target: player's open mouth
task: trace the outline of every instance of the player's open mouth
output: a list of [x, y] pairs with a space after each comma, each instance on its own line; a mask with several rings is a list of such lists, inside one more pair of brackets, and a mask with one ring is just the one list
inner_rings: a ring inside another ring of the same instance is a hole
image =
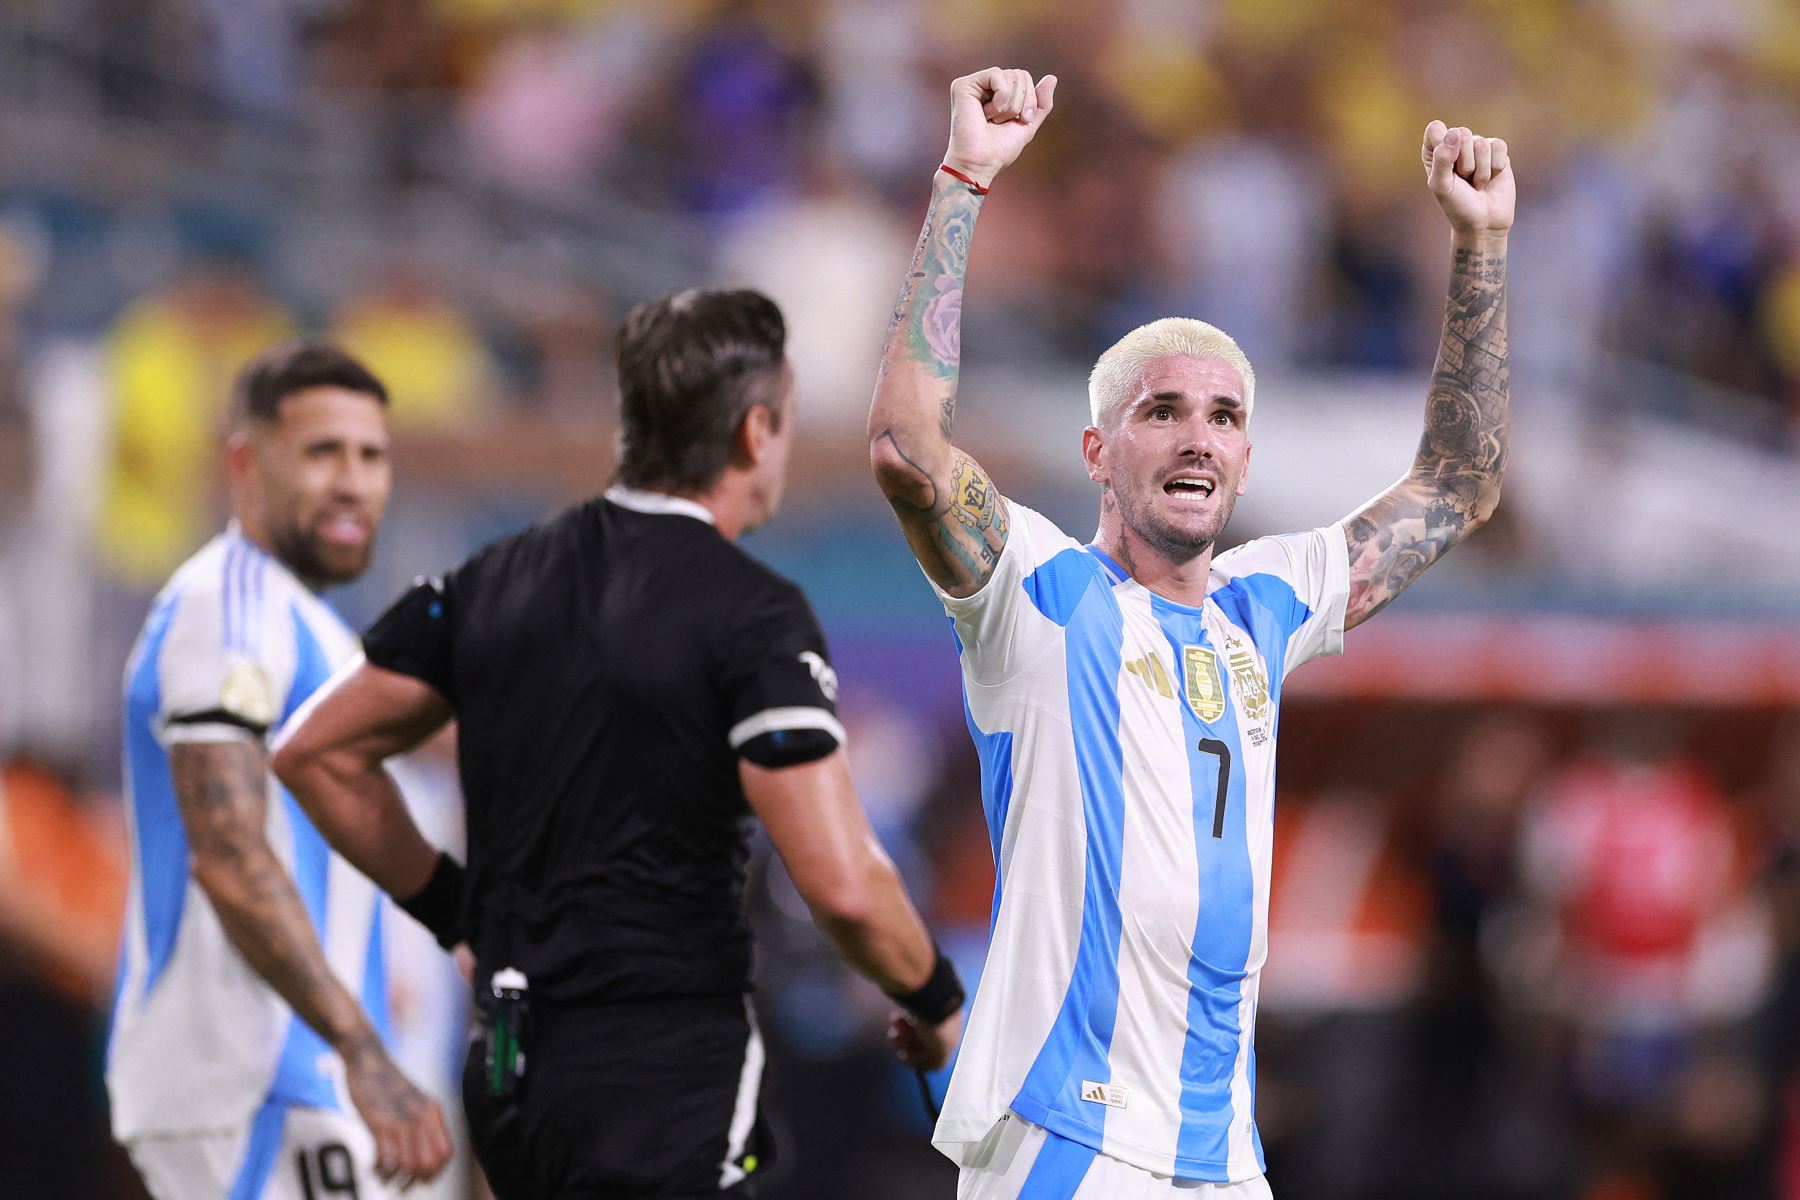
[[1210, 497], [1216, 486], [1213, 480], [1202, 477], [1178, 477], [1165, 483], [1164, 488], [1165, 493], [1176, 496]]
[[359, 545], [367, 541], [369, 537], [369, 525], [359, 518], [348, 516], [332, 516], [322, 519], [316, 526], [320, 535], [329, 541], [340, 544]]

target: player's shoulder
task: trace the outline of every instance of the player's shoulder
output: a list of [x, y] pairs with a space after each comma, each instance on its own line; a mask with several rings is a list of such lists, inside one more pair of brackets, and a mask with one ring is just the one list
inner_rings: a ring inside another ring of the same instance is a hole
[[296, 596], [303, 594], [322, 611], [328, 612], [279, 561], [233, 528], [211, 541], [176, 571], [158, 603], [162, 616], [153, 611], [151, 622], [157, 632], [148, 644], [156, 647], [155, 669], [162, 711], [179, 725], [203, 716], [209, 725], [220, 712], [232, 716], [229, 722], [260, 731], [276, 723], [302, 653], [299, 622], [310, 621], [317, 638], [333, 641]]
[[1024, 594], [1031, 596], [1037, 607], [1059, 624], [1066, 623], [1066, 615], [1096, 580], [1112, 580], [1109, 567], [1101, 554], [1061, 528], [1054, 520], [1020, 502], [1008, 500], [1009, 529], [1006, 546], [989, 587], [997, 580], [1004, 584], [1022, 583]]
[[1341, 635], [1342, 610], [1348, 594], [1348, 548], [1341, 524], [1258, 538], [1219, 555], [1213, 562], [1213, 582], [1208, 597], [1250, 629], [1261, 613], [1291, 632], [1321, 613], [1334, 614]]
[[228, 570], [235, 562], [233, 540], [227, 533], [220, 533], [210, 540], [180, 565], [171, 575], [158, 595], [158, 601], [183, 598], [218, 598], [227, 590]]
[[1212, 562], [1212, 573], [1218, 582], [1224, 583], [1256, 576], [1270, 576], [1292, 584], [1302, 569], [1305, 559], [1316, 552], [1328, 529], [1314, 529], [1297, 532], [1262, 536], [1243, 543], [1217, 555]]
[[296, 594], [306, 591], [271, 554], [233, 529], [217, 535], [178, 568], [158, 596], [157, 604], [173, 609], [172, 621], [185, 632], [223, 639], [227, 645], [251, 650], [272, 626], [284, 621], [296, 603]]
[[1082, 549], [1082, 543], [1064, 530], [1053, 520], [1039, 511], [1011, 497], [1003, 498], [1008, 518], [1008, 545], [1018, 538], [1022, 548], [1029, 550], [1034, 557], [1045, 558], [1052, 557], [1066, 549]]
[[1004, 498], [1008, 529], [1005, 546], [989, 580], [972, 596], [958, 601], [939, 594], [951, 612], [992, 603], [997, 588], [1011, 594], [1022, 581], [1028, 590], [1047, 581], [1070, 591], [1071, 598], [1081, 594], [1091, 579], [1106, 572], [1099, 559], [1084, 544], [1064, 531], [1054, 520], [1013, 498]]
[[1264, 536], [1242, 544], [1214, 558], [1209, 599], [1254, 629], [1255, 623], [1248, 620], [1248, 614], [1259, 611], [1302, 616], [1304, 608], [1301, 555], [1305, 547], [1295, 543], [1312, 537], [1311, 533]]

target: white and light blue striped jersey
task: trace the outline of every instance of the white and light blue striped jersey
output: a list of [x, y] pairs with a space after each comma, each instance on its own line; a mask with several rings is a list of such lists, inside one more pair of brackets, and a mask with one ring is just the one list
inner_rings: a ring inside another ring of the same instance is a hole
[[[130, 660], [124, 684], [124, 768], [131, 857], [130, 886], [107, 1063], [114, 1131], [118, 1139], [239, 1128], [264, 1109], [290, 1105], [343, 1109], [341, 1065], [325, 1044], [250, 967], [231, 945], [212, 906], [189, 871], [189, 848], [171, 776], [169, 747], [177, 742], [262, 736], [286, 719], [358, 650], [356, 638], [335, 613], [275, 559], [232, 527], [182, 566], [156, 599]], [[387, 1037], [387, 986], [380, 931], [382, 901], [373, 884], [330, 850], [289, 793], [270, 775], [265, 834], [293, 878], [332, 968]]]
[[1010, 534], [992, 579], [971, 598], [941, 596], [960, 646], [969, 727], [981, 757], [984, 807], [998, 867], [990, 949], [933, 1142], [960, 1163], [1008, 1110], [1084, 1146], [1158, 1174], [1218, 1182], [1252, 1179], [1265, 1169], [1255, 1122], [1254, 1017], [1267, 933], [1278, 705], [1285, 676], [1304, 661], [1341, 650], [1348, 582], [1348, 550], [1341, 526], [1254, 541], [1214, 559], [1207, 600], [1197, 608], [1155, 596], [1094, 547], [1084, 547], [1037, 513], [1009, 501]]

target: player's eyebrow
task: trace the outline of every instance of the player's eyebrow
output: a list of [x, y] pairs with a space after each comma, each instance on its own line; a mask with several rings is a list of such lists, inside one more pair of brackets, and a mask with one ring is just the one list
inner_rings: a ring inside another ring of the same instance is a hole
[[[1149, 403], [1165, 403], [1181, 401], [1189, 398], [1189, 394], [1178, 390], [1170, 390], [1151, 394], [1148, 398]], [[1226, 408], [1239, 409], [1243, 407], [1242, 401], [1229, 393], [1214, 393], [1211, 399]]]

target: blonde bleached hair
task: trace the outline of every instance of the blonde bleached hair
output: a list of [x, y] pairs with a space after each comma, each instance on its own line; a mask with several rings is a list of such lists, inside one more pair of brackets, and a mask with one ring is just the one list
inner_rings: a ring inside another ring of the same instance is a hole
[[1092, 424], [1098, 428], [1134, 397], [1138, 378], [1145, 368], [1160, 359], [1175, 356], [1221, 359], [1238, 370], [1243, 379], [1245, 420], [1252, 416], [1256, 378], [1248, 358], [1231, 337], [1216, 327], [1193, 318], [1169, 317], [1150, 322], [1129, 332], [1101, 355], [1090, 374], [1088, 386]]

